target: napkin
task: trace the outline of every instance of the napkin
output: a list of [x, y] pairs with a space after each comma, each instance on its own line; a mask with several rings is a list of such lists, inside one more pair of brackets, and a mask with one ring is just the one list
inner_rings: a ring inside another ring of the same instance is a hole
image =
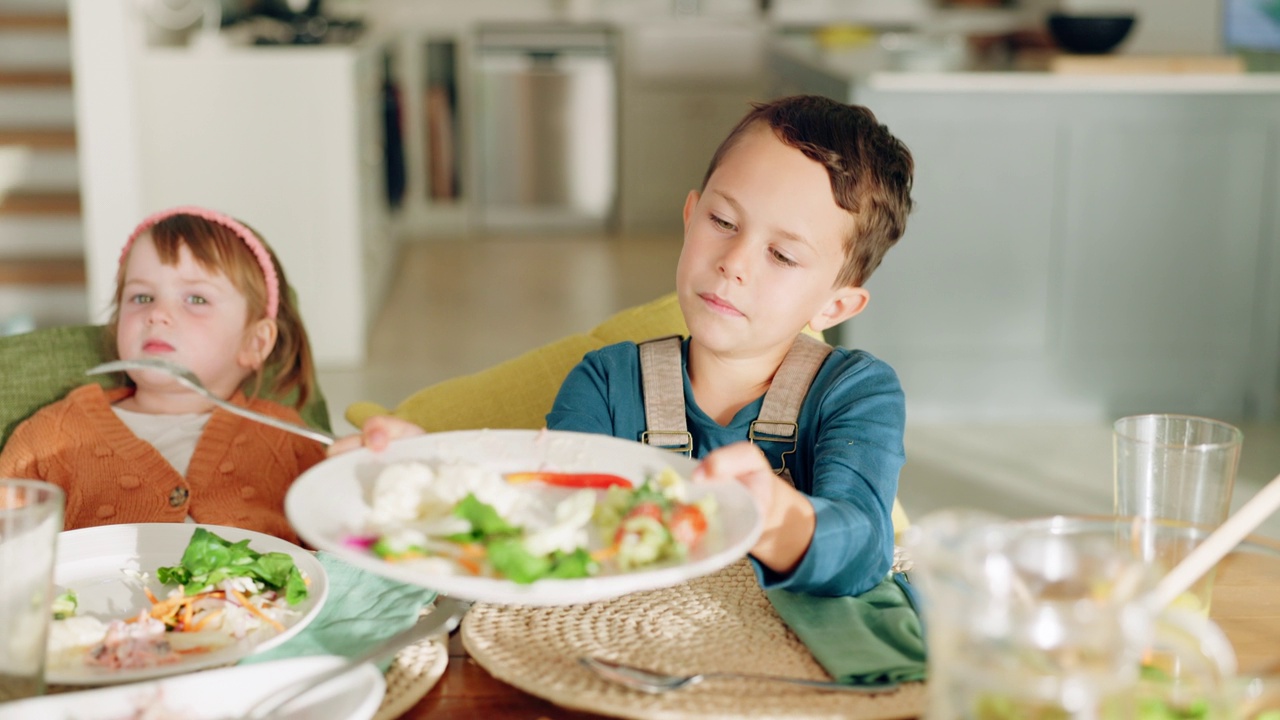
[[924, 636], [920, 619], [912, 603], [911, 588], [901, 573], [889, 575], [874, 588], [858, 596], [822, 597], [776, 589], [767, 591], [768, 598], [784, 621], [807, 647], [821, 666], [837, 681], [853, 685], [875, 686], [922, 680], [926, 677]]
[[317, 558], [325, 568], [329, 585], [326, 602], [313, 620], [296, 635], [277, 647], [246, 657], [240, 665], [303, 656], [328, 654], [354, 658], [390, 636], [407, 628], [416, 622], [423, 607], [436, 597], [434, 591], [388, 579], [353, 566], [327, 553], [319, 552]]

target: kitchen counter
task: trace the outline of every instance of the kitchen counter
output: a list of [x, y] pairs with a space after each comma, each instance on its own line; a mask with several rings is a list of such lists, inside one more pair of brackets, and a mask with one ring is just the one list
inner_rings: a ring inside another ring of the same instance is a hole
[[885, 67], [887, 61], [880, 50], [871, 46], [842, 49], [824, 49], [811, 39], [801, 36], [776, 36], [769, 41], [769, 57], [776, 73], [789, 76], [820, 75], [831, 81], [854, 84], [879, 91], [1029, 93], [1073, 93], [1088, 92], [1109, 93], [1280, 94], [1280, 73], [1197, 73], [1077, 74], [1024, 70], [993, 70], [930, 72], [892, 70]]
[[888, 72], [851, 52], [832, 52], [774, 39], [767, 56], [777, 93], [811, 92], [867, 106], [911, 149], [916, 163], [913, 212], [904, 238], [867, 283], [873, 300], [865, 312], [842, 326], [841, 344], [869, 350], [898, 369], [913, 420], [1038, 419], [1100, 421], [1139, 412], [1178, 412], [1230, 419], [1276, 417], [1280, 367], [1280, 75], [1061, 75], [1044, 72]]

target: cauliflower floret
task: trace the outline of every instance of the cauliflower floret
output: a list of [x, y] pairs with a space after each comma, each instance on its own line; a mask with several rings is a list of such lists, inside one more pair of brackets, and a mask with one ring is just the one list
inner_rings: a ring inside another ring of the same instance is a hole
[[555, 519], [551, 525], [527, 536], [523, 544], [532, 555], [545, 556], [557, 550], [568, 553], [587, 544], [587, 535], [585, 527], [592, 517], [595, 506], [595, 493], [591, 490], [581, 490], [558, 503], [554, 511]]
[[687, 485], [683, 478], [672, 468], [666, 467], [653, 480], [654, 484], [664, 497], [679, 503], [686, 503], [688, 495]]
[[389, 465], [381, 471], [375, 480], [372, 492], [369, 523], [375, 527], [393, 527], [420, 517], [426, 489], [432, 484], [434, 477], [432, 469], [424, 463], [406, 462]]

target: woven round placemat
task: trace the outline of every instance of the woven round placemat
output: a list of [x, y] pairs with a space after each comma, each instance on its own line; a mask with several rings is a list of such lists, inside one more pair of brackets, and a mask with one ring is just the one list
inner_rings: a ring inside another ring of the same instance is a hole
[[495, 678], [561, 706], [619, 717], [650, 720], [677, 718], [847, 718], [861, 720], [885, 720], [920, 716], [926, 700], [924, 683], [910, 683], [888, 694], [865, 696], [815, 690], [781, 683], [735, 680], [715, 680], [661, 695], [646, 694], [605, 681], [577, 662], [581, 656], [598, 656], [660, 671], [680, 674], [714, 671], [761, 673], [825, 680], [830, 678], [773, 609], [746, 560], [681, 585], [590, 604], [555, 607], [519, 607], [476, 604], [463, 619], [460, 636], [469, 654]]
[[444, 674], [448, 661], [448, 653], [445, 635], [439, 635], [406, 647], [398, 653], [385, 674], [386, 688], [383, 700], [372, 720], [392, 720], [399, 717], [424, 697]]

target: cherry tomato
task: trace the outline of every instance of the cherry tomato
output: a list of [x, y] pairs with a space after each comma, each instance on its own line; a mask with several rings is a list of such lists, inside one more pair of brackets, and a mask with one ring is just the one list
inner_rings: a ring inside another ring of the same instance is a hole
[[688, 549], [692, 549], [706, 532], [708, 526], [706, 518], [702, 511], [696, 505], [677, 505], [672, 511], [668, 527], [675, 539]]
[[629, 519], [637, 517], [649, 517], [663, 524], [662, 509], [656, 502], [640, 502], [631, 508], [620, 523], [614, 537], [614, 545], [620, 543], [622, 537], [625, 533], [625, 528]]

